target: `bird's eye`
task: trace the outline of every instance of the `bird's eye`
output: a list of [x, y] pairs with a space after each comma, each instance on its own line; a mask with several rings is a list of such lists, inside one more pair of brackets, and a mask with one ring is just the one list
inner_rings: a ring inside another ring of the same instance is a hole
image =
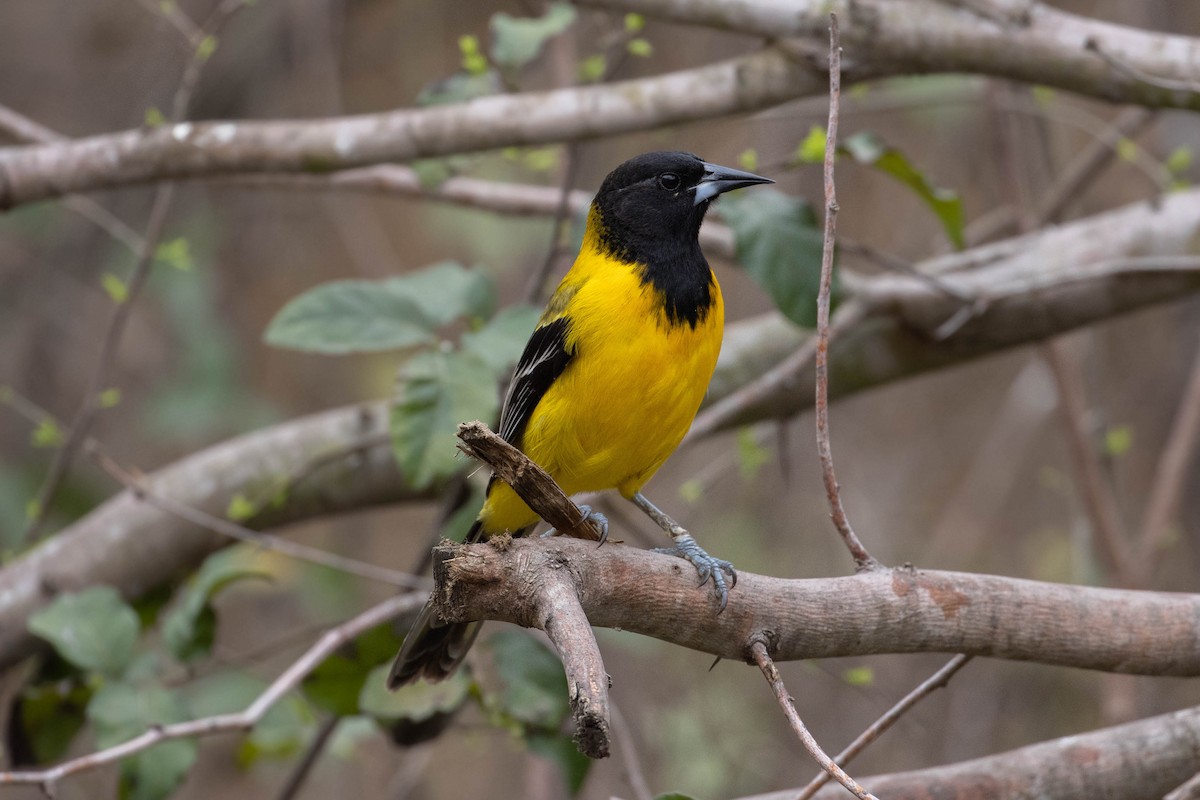
[[669, 172], [659, 175], [658, 182], [661, 188], [668, 191], [675, 191], [681, 186], [681, 180], [678, 175]]

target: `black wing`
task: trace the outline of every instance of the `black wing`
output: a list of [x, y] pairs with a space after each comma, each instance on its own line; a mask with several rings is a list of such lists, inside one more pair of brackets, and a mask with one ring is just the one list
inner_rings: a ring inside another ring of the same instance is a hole
[[521, 442], [525, 429], [534, 410], [554, 381], [560, 376], [575, 354], [568, 350], [566, 341], [570, 326], [569, 320], [565, 317], [560, 317], [537, 328], [532, 334], [518, 363], [508, 390], [501, 415], [499, 434], [503, 439], [521, 449]]

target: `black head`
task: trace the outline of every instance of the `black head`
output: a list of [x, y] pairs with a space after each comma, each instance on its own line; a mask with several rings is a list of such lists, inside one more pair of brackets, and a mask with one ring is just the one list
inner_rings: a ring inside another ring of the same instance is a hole
[[663, 250], [695, 247], [700, 225], [711, 201], [724, 192], [750, 185], [774, 182], [769, 179], [746, 172], [709, 163], [689, 152], [659, 151], [639, 155], [618, 166], [604, 180], [593, 202], [603, 229], [600, 233], [602, 246], [625, 261], [647, 263]]

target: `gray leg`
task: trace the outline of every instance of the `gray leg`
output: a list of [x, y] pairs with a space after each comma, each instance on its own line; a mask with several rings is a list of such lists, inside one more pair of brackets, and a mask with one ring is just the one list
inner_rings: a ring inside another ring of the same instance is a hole
[[[698, 544], [688, 532], [645, 497], [642, 493], [638, 492], [629, 499], [661, 528], [672, 537], [674, 544], [668, 548], [655, 548], [656, 552], [662, 552], [683, 558], [693, 564], [701, 580], [700, 585], [705, 585], [711, 576], [719, 601], [719, 611], [723, 611], [727, 604], [729, 587], [736, 586], [737, 578], [736, 572], [730, 562], [710, 556]], [[731, 582], [727, 585], [725, 577], [727, 571]]]

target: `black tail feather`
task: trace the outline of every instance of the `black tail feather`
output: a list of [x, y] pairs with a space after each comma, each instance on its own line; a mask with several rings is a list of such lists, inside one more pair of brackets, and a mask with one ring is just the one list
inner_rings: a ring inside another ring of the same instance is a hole
[[[431, 682], [441, 681], [453, 673], [462, 662], [482, 627], [482, 622], [452, 623], [442, 622], [433, 610], [432, 599], [427, 601], [407, 635], [388, 675], [388, 688], [393, 690], [421, 678]], [[465, 543], [479, 542], [484, 538], [481, 522], [477, 520], [466, 535]]]

